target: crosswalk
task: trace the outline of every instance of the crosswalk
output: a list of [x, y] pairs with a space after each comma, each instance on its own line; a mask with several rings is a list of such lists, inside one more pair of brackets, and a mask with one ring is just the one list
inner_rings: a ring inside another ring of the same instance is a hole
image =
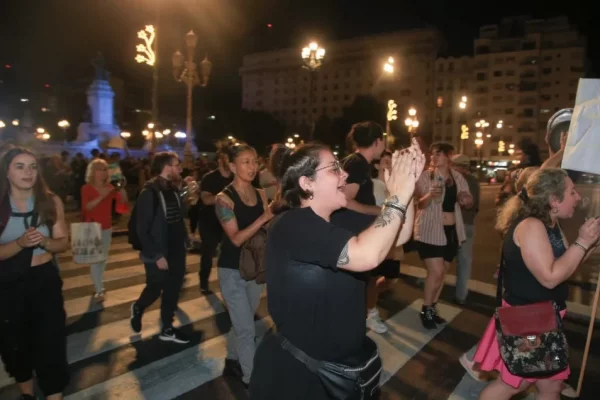
[[[144, 268], [124, 237], [114, 237], [105, 277], [106, 301], [97, 305], [92, 298], [93, 290], [88, 267], [73, 263], [69, 252], [59, 257], [67, 317], [68, 347], [71, 380], [64, 397], [71, 400], [199, 399], [246, 399], [243, 387], [236, 379], [222, 376], [226, 347], [226, 336], [231, 324], [218, 286], [217, 275], [214, 269], [210, 277], [210, 287], [215, 293], [204, 297], [199, 291], [198, 273], [200, 257], [192, 253], [187, 258], [187, 274], [182, 290], [175, 324], [192, 339], [188, 345], [161, 342], [157, 338], [160, 328], [159, 301], [144, 313], [142, 331], [137, 335], [129, 328], [130, 305], [140, 294], [145, 282]], [[441, 315], [448, 320], [448, 324], [433, 331], [423, 330], [419, 320], [421, 290], [413, 277], [404, 277], [395, 289], [382, 297], [380, 303], [381, 314], [390, 329], [386, 335], [369, 334], [379, 346], [383, 361], [382, 388], [384, 399], [444, 399], [463, 400], [476, 399], [485, 384], [474, 380], [459, 366], [458, 357], [477, 343], [493, 310], [493, 301], [487, 296], [474, 294], [472, 307], [463, 308], [447, 303], [438, 305]], [[257, 337], [262, 336], [273, 324], [268, 313], [265, 292], [256, 315]], [[16, 384], [0, 370], [0, 400], [9, 400], [18, 398]], [[585, 335], [585, 324], [568, 323], [577, 343], [572, 354], [575, 359], [579, 358]], [[600, 367], [593, 367], [585, 379], [600, 382]], [[600, 351], [593, 349], [591, 361], [600, 366]]]

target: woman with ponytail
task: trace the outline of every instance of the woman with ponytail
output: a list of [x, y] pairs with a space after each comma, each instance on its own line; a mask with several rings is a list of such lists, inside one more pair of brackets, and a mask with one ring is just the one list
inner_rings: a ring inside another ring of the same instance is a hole
[[[356, 235], [331, 223], [330, 218], [333, 212], [347, 205], [347, 198], [344, 192], [347, 175], [329, 148], [318, 144], [306, 144], [291, 152], [281, 148], [273, 159], [281, 185], [281, 197], [274, 210], [276, 215], [269, 228], [266, 257], [268, 302], [269, 310], [278, 332], [268, 335], [257, 348], [250, 388], [250, 398], [257, 400], [283, 399], [290, 400], [298, 399], [325, 400], [335, 396], [327, 378], [306, 365], [307, 360], [320, 361], [328, 367], [334, 363], [348, 371], [360, 371], [360, 379], [374, 386], [365, 389], [366, 399], [376, 398], [381, 365], [376, 346], [365, 334], [365, 281], [354, 272], [364, 272], [375, 268], [384, 260], [393, 245], [404, 222], [407, 208], [412, 198], [415, 184], [424, 167], [425, 159], [415, 141], [410, 148], [396, 155], [387, 187], [390, 194], [374, 223], [360, 234]], [[354, 376], [345, 381], [347, 390], [357, 390], [358, 379]]]

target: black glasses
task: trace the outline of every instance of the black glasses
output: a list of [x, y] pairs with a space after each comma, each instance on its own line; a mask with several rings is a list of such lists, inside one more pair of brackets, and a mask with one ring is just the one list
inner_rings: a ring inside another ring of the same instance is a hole
[[318, 171], [330, 168], [332, 169], [334, 173], [340, 174], [342, 170], [342, 167], [339, 161], [340, 160], [335, 160], [335, 161], [326, 166], [315, 169], [315, 172], [319, 172]]

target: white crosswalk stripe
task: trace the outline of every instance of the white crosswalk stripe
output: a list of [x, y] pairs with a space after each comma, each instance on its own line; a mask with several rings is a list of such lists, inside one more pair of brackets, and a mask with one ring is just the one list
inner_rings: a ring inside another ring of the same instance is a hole
[[[64, 284], [65, 306], [69, 333], [67, 342], [72, 381], [64, 396], [69, 400], [90, 399], [158, 399], [165, 400], [177, 398], [221, 377], [226, 353], [226, 333], [229, 328], [225, 305], [218, 289], [216, 268], [211, 272], [210, 281], [215, 293], [207, 296], [200, 295], [198, 288], [199, 255], [190, 254], [187, 259], [188, 272], [183, 287], [175, 324], [198, 334], [189, 346], [166, 344], [154, 339], [160, 330], [160, 300], [143, 314], [143, 331], [139, 334], [132, 333], [129, 321], [129, 307], [140, 294], [144, 286], [144, 268], [136, 252], [132, 251], [124, 238], [115, 238], [104, 281], [108, 290], [104, 304], [93, 303], [93, 290], [88, 267], [74, 264], [67, 253], [59, 257]], [[439, 312], [449, 323], [431, 332], [422, 327], [418, 316], [422, 304], [419, 300], [387, 310], [389, 332], [384, 335], [368, 333], [379, 346], [384, 368], [381, 381], [384, 388], [415, 357], [432, 357], [421, 352], [464, 311], [458, 306], [438, 304]], [[461, 373], [452, 388], [448, 392], [448, 398], [456, 400], [475, 399], [484, 385]], [[0, 400], [18, 398], [16, 384], [0, 369]], [[273, 324], [266, 311], [264, 297], [262, 303], [263, 310], [256, 322], [258, 337], [262, 335]]]

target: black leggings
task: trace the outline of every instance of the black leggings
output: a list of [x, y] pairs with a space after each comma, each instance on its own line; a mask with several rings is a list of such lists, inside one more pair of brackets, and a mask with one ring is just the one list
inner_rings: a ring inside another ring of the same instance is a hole
[[19, 384], [32, 379], [34, 370], [40, 388], [45, 396], [63, 392], [69, 381], [66, 347], [66, 316], [62, 294], [62, 281], [55, 265], [50, 262], [42, 265], [30, 268], [24, 276], [15, 282], [5, 283], [0, 286], [0, 355], [7, 371]]

